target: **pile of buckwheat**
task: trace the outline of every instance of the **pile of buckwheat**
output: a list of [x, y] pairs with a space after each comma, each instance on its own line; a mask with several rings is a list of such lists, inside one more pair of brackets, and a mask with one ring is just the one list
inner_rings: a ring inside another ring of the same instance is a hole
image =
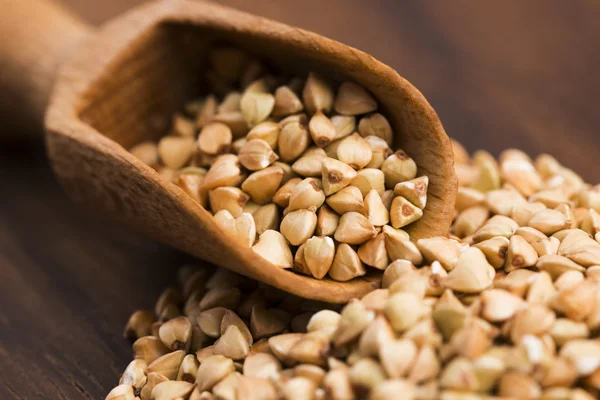
[[506, 399], [589, 400], [600, 397], [600, 185], [593, 188], [550, 156], [541, 154], [534, 162], [520, 150], [506, 150], [496, 161], [489, 153], [480, 151], [471, 158], [458, 143], [453, 143], [460, 186], [451, 236], [418, 240], [416, 244], [386, 250], [392, 262], [384, 267], [382, 287], [342, 307], [305, 300], [222, 269], [186, 266], [179, 271], [179, 288], [168, 288], [160, 297], [153, 311], [136, 311], [127, 323], [124, 335], [133, 340], [134, 359], [127, 367], [118, 386], [107, 395], [107, 400], [153, 400], [356, 399]]
[[369, 92], [357, 84], [347, 81], [335, 86], [313, 72], [302, 78], [269, 74], [265, 66], [241, 51], [229, 48], [219, 48], [212, 52], [206, 79], [211, 85], [212, 93], [185, 106], [185, 113], [175, 116], [170, 134], [155, 142], [142, 142], [130, 151], [180, 187], [202, 206], [211, 212], [220, 227], [273, 265], [318, 279], [326, 277], [339, 281], [347, 281], [367, 273], [367, 266], [382, 271], [396, 256], [394, 248], [398, 242], [408, 242], [409, 236], [402, 228], [420, 219], [427, 202], [428, 176], [417, 177], [416, 163], [401, 149], [392, 150], [394, 133], [386, 117], [378, 112], [378, 104]]

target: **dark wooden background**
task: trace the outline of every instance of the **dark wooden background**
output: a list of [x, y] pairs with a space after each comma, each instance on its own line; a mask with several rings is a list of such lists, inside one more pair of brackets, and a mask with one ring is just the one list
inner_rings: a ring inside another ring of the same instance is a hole
[[[423, 92], [440, 116], [448, 133], [463, 142], [471, 151], [481, 147], [496, 153], [508, 147], [520, 147], [532, 155], [548, 151], [593, 183], [600, 182], [598, 159], [600, 148], [598, 97], [600, 93], [600, 3], [596, 0], [549, 1], [461, 0], [431, 2], [384, 0], [220, 0], [225, 3], [327, 35], [368, 52], [395, 68]], [[183, 256], [149, 240], [73, 208], [56, 183], [46, 161], [42, 141], [0, 143], [0, 399], [103, 399], [131, 358], [130, 346], [120, 335], [129, 313], [139, 307], [150, 307], [162, 288], [171, 283]], [[63, 0], [96, 25], [142, 0]]]

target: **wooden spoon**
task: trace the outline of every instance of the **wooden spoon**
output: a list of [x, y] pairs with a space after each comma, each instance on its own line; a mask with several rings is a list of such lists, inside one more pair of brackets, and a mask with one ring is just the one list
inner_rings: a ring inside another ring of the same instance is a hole
[[389, 119], [395, 134], [395, 146], [402, 148], [415, 159], [420, 173], [430, 176], [429, 200], [423, 217], [408, 229], [412, 239], [448, 234], [457, 186], [450, 142], [437, 115], [421, 93], [393, 70], [365, 53], [319, 35], [222, 6], [195, 0], [176, 0], [151, 2], [124, 14], [95, 31], [48, 0], [0, 0], [0, 88], [3, 92], [0, 113], [4, 118], [34, 124], [41, 121], [50, 90], [54, 86], [45, 121], [47, 148], [53, 169], [68, 195], [76, 202], [137, 229], [158, 240], [205, 260], [303, 297], [338, 303], [363, 295], [380, 285], [380, 271], [346, 283], [309, 278], [271, 265], [249, 249], [240, 247], [216, 226], [210, 214], [174, 185], [166, 181], [152, 169], [130, 154], [127, 149], [138, 142], [163, 135], [173, 113], [199, 93], [202, 85], [199, 79], [207, 51], [216, 43], [226, 42], [247, 50], [289, 71], [301, 74], [314, 70], [336, 80], [349, 79], [369, 89]]

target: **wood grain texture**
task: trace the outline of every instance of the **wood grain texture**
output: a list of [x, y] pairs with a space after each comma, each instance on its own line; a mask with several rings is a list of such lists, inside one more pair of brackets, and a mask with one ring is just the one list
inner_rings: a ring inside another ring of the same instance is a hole
[[[600, 90], [600, 78], [596, 72], [600, 63], [600, 28], [597, 24], [600, 5], [594, 0], [513, 2], [499, 1], [408, 2], [384, 1], [306, 0], [302, 2], [278, 0], [228, 0], [223, 2], [315, 31], [367, 51], [398, 70], [423, 92], [440, 116], [449, 135], [459, 138], [469, 149], [486, 148], [496, 153], [508, 147], [521, 147], [533, 155], [549, 151], [588, 180], [600, 183], [600, 170], [596, 165], [596, 155], [600, 153], [600, 114], [596, 110], [596, 97]], [[158, 244], [73, 208], [50, 173], [41, 143], [0, 143], [0, 176], [3, 194], [0, 198], [0, 357], [0, 399], [103, 399], [131, 358], [129, 346], [119, 335], [129, 313], [135, 308], [151, 306], [163, 287], [171, 283], [182, 256]], [[66, 0], [94, 22], [117, 13], [137, 0], [106, 1]]]

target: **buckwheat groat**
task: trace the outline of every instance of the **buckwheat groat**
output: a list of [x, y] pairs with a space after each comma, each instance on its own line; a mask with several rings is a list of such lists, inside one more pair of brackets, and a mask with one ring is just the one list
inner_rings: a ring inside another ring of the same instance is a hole
[[[600, 236], [598, 188], [590, 186], [547, 154], [533, 160], [517, 149], [503, 152], [497, 161], [484, 151], [462, 157], [456, 167], [461, 179], [452, 236], [423, 239], [414, 244], [402, 230], [387, 225], [360, 246], [339, 242], [334, 256], [328, 235], [308, 238], [296, 251], [293, 268], [320, 276], [325, 268], [342, 280], [353, 278], [367, 265], [384, 270], [382, 287], [341, 307], [301, 299], [221, 269], [183, 267], [180, 271], [180, 289], [168, 288], [158, 300], [154, 311], [133, 312], [123, 335], [134, 340], [134, 361], [126, 367], [120, 383], [106, 399], [128, 398], [157, 399], [180, 397], [186, 399], [253, 398], [374, 399], [430, 399], [481, 398], [594, 399], [600, 396]], [[315, 230], [334, 233], [342, 223], [332, 216], [332, 209], [322, 204], [318, 212]], [[346, 212], [356, 223], [341, 237], [353, 241], [363, 240], [364, 230], [353, 210]], [[397, 189], [406, 200], [418, 198], [406, 182]]]

